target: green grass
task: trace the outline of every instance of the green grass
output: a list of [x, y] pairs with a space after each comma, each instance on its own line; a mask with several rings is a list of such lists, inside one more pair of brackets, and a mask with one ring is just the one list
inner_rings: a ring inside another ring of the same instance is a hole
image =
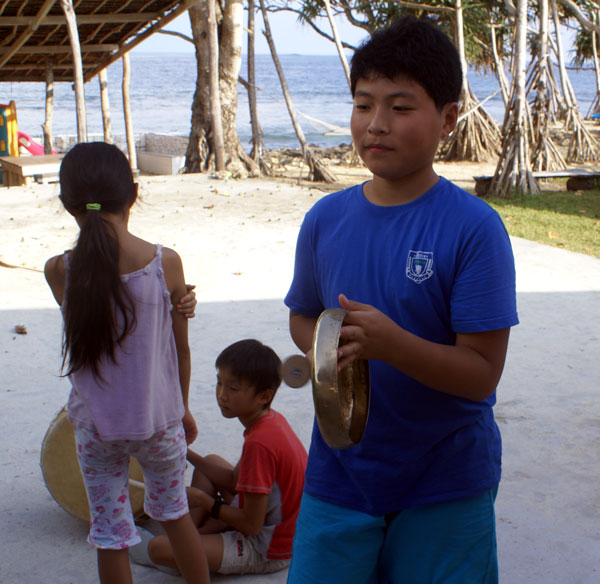
[[600, 189], [590, 191], [562, 192], [545, 192], [535, 195], [513, 195], [510, 199], [486, 198], [484, 200], [500, 213], [510, 235], [600, 258]]

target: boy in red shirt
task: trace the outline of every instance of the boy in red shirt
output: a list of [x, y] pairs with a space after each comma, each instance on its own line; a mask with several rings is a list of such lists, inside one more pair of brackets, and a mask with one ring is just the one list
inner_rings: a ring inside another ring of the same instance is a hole
[[[269, 573], [286, 568], [290, 562], [296, 520], [300, 505], [307, 459], [306, 451], [284, 417], [270, 407], [281, 380], [281, 361], [272, 349], [255, 340], [241, 340], [226, 348], [217, 358], [217, 401], [225, 418], [238, 418], [245, 428], [241, 458], [235, 466], [216, 455], [203, 456], [188, 450], [188, 460], [196, 467], [188, 493], [190, 512], [198, 527], [211, 571], [224, 574]], [[146, 562], [132, 551], [133, 560], [160, 568], [176, 566], [169, 540], [165, 537], [141, 533], [147, 544]]]

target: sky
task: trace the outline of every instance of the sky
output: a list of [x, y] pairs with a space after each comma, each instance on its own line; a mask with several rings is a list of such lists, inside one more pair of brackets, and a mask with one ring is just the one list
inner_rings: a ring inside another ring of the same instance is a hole
[[[322, 37], [309, 26], [298, 24], [296, 13], [280, 12], [269, 15], [269, 21], [278, 54], [328, 55], [337, 55], [337, 51], [334, 43]], [[192, 44], [176, 37], [162, 34], [154, 34], [133, 50], [137, 52], [186, 52], [193, 53], [194, 49]], [[352, 26], [344, 17], [337, 17], [335, 22], [341, 39], [350, 44], [357, 46], [367, 35], [365, 30]], [[269, 54], [269, 49], [263, 33], [264, 27], [261, 14], [257, 14], [255, 20], [257, 31], [255, 46], [256, 54]], [[191, 28], [187, 12], [165, 26], [165, 30], [181, 32], [191, 37]], [[331, 30], [327, 19], [321, 19], [320, 28], [330, 34]], [[247, 15], [245, 11], [244, 20], [247, 25]], [[245, 34], [244, 36], [244, 52], [245, 48]]]

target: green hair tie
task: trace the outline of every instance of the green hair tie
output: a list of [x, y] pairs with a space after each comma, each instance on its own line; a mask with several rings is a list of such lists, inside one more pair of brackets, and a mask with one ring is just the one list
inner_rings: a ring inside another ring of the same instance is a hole
[[90, 210], [99, 211], [101, 210], [101, 204], [97, 203], [87, 203], [86, 206], [86, 210]]

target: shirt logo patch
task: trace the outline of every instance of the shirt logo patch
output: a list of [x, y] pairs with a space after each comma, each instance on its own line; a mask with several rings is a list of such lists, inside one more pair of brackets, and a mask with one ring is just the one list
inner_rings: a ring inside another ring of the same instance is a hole
[[419, 284], [431, 277], [433, 274], [433, 252], [418, 251], [410, 250], [408, 255], [406, 267], [406, 274], [408, 278]]

